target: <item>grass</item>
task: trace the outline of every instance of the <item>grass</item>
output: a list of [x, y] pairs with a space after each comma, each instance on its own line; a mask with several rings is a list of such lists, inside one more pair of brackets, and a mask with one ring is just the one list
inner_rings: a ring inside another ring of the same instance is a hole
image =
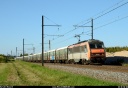
[[7, 64], [1, 63], [0, 64], [0, 85], [7, 83], [6, 82], [7, 77], [9, 70], [7, 67]]
[[124, 63], [121, 65], [125, 66], [128, 66], [128, 63]]
[[113, 82], [103, 81], [104, 80], [99, 80], [92, 78], [84, 76], [79, 75], [77, 74], [73, 74], [66, 72], [58, 70], [50, 69], [46, 67], [41, 67], [43, 66], [32, 63], [20, 61], [13, 61], [15, 62], [7, 63], [0, 63], [0, 85], [6, 85], [15, 86], [19, 85], [24, 86], [120, 86], [125, 84], [122, 84]]

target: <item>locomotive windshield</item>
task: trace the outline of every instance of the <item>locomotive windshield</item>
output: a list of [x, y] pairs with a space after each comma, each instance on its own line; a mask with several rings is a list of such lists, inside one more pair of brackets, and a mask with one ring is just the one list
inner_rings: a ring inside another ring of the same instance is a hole
[[104, 48], [104, 46], [103, 42], [95, 42], [93, 43], [89, 43], [91, 49], [92, 48]]

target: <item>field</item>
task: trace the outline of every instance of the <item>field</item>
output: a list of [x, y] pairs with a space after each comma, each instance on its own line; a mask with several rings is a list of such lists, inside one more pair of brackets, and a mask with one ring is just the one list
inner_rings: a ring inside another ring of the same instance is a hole
[[58, 70], [50, 69], [46, 67], [43, 67], [39, 65], [32, 63], [20, 61], [10, 61], [12, 62], [4, 63], [0, 63], [0, 86], [6, 85], [11, 86], [120, 86], [125, 84], [122, 84], [116, 83], [100, 80], [98, 80], [93, 78], [82, 76], [77, 74], [73, 74], [66, 72]]

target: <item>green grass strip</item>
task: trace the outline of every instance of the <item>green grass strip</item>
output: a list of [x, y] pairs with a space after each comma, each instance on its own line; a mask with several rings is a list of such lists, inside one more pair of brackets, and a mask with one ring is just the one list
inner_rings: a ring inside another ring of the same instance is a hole
[[8, 83], [7, 80], [8, 75], [10, 71], [8, 63], [0, 63], [0, 86], [5, 85]]

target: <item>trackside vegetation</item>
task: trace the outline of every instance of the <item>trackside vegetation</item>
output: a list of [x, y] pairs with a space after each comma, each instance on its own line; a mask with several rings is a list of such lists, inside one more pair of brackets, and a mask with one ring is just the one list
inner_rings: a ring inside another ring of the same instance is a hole
[[99, 80], [85, 76], [82, 76], [77, 74], [73, 74], [66, 72], [58, 70], [50, 69], [46, 67], [42, 67], [42, 66], [37, 64], [21, 61], [10, 61], [12, 62], [4, 63], [0, 63], [0, 86], [6, 85], [7, 86], [121, 86], [125, 84], [122, 84], [113, 82], [103, 81], [104, 80]]
[[5, 62], [6, 62], [6, 58], [5, 55], [1, 54], [0, 55], [0, 63]]
[[0, 63], [7, 63], [9, 61], [14, 61], [14, 56], [10, 56], [10, 55], [7, 56], [3, 54], [0, 54]]
[[106, 52], [116, 52], [125, 50], [128, 51], [128, 46], [124, 46], [122, 47], [116, 46], [118, 47], [106, 47]]

